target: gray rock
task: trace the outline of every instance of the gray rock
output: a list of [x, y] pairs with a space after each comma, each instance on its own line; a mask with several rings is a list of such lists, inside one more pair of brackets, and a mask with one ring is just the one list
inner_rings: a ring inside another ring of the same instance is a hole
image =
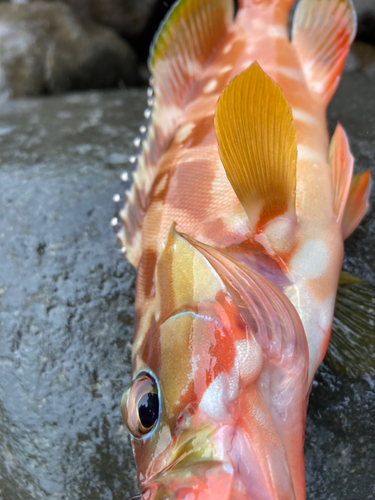
[[[9, 101], [0, 107], [0, 500], [121, 500], [136, 492], [135, 473], [130, 446], [120, 417], [119, 406], [122, 390], [130, 379], [130, 343], [132, 338], [135, 273], [119, 254], [109, 223], [115, 212], [111, 199], [113, 194], [121, 191], [119, 176], [127, 157], [133, 153], [132, 140], [142, 122], [145, 100], [144, 91], [128, 90], [101, 94], [91, 93], [41, 99]], [[375, 381], [355, 379], [339, 374], [323, 363], [313, 387], [308, 414], [306, 436], [306, 471], [308, 500], [346, 500], [375, 499]], [[348, 67], [329, 109], [329, 124], [331, 132], [339, 120], [348, 132], [358, 170], [371, 169], [375, 177], [375, 117], [374, 76], [368, 72], [375, 49], [366, 47], [366, 55], [357, 45], [354, 66]], [[375, 217], [373, 209], [346, 245], [345, 269], [375, 284], [374, 254], [375, 236]]]
[[76, 18], [68, 6], [61, 4], [50, 4], [46, 2], [37, 2], [30, 4], [20, 5], [0, 4], [0, 94], [13, 97], [36, 95], [44, 93], [54, 93], [93, 88], [106, 88], [126, 84], [134, 84], [137, 80], [137, 60], [130, 47], [113, 32], [90, 21]]
[[[139, 36], [143, 33], [157, 5], [161, 1], [157, 0], [143, 0], [139, 1], [129, 0], [47, 0], [50, 2], [59, 2], [67, 4], [77, 13], [86, 19], [90, 18], [101, 24], [111, 27], [121, 34], [129, 36]], [[14, 3], [18, 3], [17, 0], [13, 0]], [[31, 2], [38, 0], [29, 0]]]
[[358, 40], [375, 45], [375, 0], [352, 0], [357, 13], [358, 22], [357, 31], [357, 40]]

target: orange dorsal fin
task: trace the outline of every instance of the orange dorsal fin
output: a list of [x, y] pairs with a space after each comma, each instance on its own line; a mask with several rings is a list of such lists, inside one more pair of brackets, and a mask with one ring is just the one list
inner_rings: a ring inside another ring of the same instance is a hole
[[151, 108], [146, 110], [145, 115], [150, 122], [142, 148], [136, 159], [137, 169], [133, 176], [133, 184], [126, 203], [120, 214], [123, 224], [118, 234], [130, 262], [137, 267], [141, 254], [141, 230], [143, 219], [148, 207], [148, 197], [154, 181], [159, 163], [169, 144], [184, 112], [184, 107], [194, 85], [201, 74], [204, 66], [217, 45], [227, 32], [233, 20], [233, 0], [180, 0], [175, 3], [155, 36], [149, 59], [149, 67], [153, 80], [152, 88], [149, 89], [149, 99]]
[[348, 198], [343, 215], [342, 226], [343, 237], [344, 239], [348, 238], [361, 222], [369, 207], [369, 198], [372, 184], [370, 171], [368, 171], [354, 175], [352, 179]]
[[333, 192], [333, 206], [334, 212], [338, 221], [341, 222], [349, 192], [352, 177], [354, 161], [353, 157], [350, 151], [349, 142], [346, 133], [340, 124], [338, 124], [331, 141], [329, 153], [329, 161], [331, 169]]
[[348, 52], [356, 31], [356, 15], [351, 0], [300, 0], [294, 16], [292, 34], [292, 40], [301, 62], [306, 79], [311, 91], [315, 94], [327, 105], [335, 91], [339, 81]]
[[253, 63], [248, 69], [232, 80], [220, 97], [217, 105], [215, 119], [215, 130], [218, 142], [220, 156], [230, 182], [245, 210], [252, 228], [261, 226], [270, 220], [288, 211], [295, 211], [296, 168], [297, 152], [296, 134], [291, 110], [279, 86], [265, 74], [257, 63]]

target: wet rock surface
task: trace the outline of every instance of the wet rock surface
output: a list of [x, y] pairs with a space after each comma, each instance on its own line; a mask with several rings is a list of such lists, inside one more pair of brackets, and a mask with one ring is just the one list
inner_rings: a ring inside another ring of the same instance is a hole
[[[53, 4], [65, 4], [69, 6], [74, 14], [78, 16], [82, 19], [91, 20], [103, 26], [109, 27], [131, 43], [135, 51], [143, 58], [147, 56], [150, 43], [155, 32], [167, 11], [175, 0], [65, 0], [46, 0], [46, 2]], [[32, 3], [40, 1], [38, 0], [25, 0], [21, 2], [18, 0], [13, 0], [13, 3]]]
[[[143, 120], [144, 91], [127, 90], [114, 92], [75, 94], [64, 97], [14, 101], [3, 104], [0, 110], [0, 480], [0, 500], [122, 500], [137, 491], [131, 449], [119, 412], [122, 390], [129, 381], [135, 274], [119, 253], [109, 222], [114, 213], [112, 195], [120, 190], [119, 174], [127, 167], [128, 156], [133, 153], [132, 140]], [[306, 432], [306, 475], [308, 500], [342, 500], [375, 499], [375, 384], [373, 379], [356, 379], [345, 376], [323, 364], [317, 375], [311, 395]], [[332, 132], [338, 119], [348, 132], [358, 171], [371, 168], [375, 179], [375, 118], [374, 75], [369, 69], [375, 57], [359, 47], [349, 63], [340, 87], [329, 108], [329, 125]], [[375, 242], [375, 217], [373, 209], [359, 229], [348, 241], [345, 269], [375, 284], [374, 246]]]
[[108, 88], [126, 84], [133, 85], [137, 83], [137, 59], [129, 45], [112, 31], [87, 19], [76, 17], [71, 9], [66, 5], [57, 3], [35, 2], [36, 3], [16, 5], [0, 3], [0, 94], [2, 98], [66, 92], [72, 90]]

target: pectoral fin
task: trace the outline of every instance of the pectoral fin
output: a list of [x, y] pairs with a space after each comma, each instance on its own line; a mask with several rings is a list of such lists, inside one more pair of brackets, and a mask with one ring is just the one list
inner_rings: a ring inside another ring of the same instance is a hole
[[340, 280], [337, 295], [331, 338], [326, 357], [327, 362], [335, 368], [353, 376], [362, 376], [375, 372], [375, 289], [368, 283], [352, 276], [348, 273], [342, 272], [340, 276]]
[[295, 128], [291, 110], [279, 86], [267, 76], [257, 63], [253, 63], [247, 70], [232, 80], [220, 97], [217, 105], [215, 119], [215, 130], [218, 143], [220, 156], [230, 182], [245, 210], [252, 228], [261, 226], [270, 220], [290, 210], [294, 213], [295, 204], [296, 171], [297, 149]]

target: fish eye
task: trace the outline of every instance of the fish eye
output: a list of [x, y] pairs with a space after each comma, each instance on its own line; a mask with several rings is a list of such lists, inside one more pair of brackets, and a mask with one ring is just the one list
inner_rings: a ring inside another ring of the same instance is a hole
[[121, 404], [121, 411], [123, 419], [128, 428], [135, 438], [140, 438], [145, 437], [155, 428], [159, 418], [159, 393], [157, 384], [153, 377], [147, 373], [143, 372], [137, 376], [128, 389], [124, 393]]

